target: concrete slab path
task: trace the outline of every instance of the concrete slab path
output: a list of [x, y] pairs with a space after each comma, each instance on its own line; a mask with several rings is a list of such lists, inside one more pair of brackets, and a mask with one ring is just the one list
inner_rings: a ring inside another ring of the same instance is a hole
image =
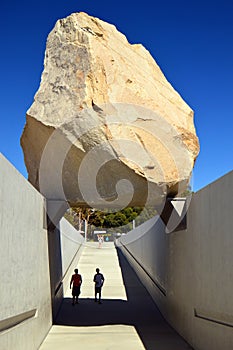
[[[65, 294], [64, 300], [55, 325], [52, 328], [39, 350], [64, 350], [68, 349], [91, 350], [185, 350], [192, 349], [165, 321], [153, 301], [149, 294], [136, 275], [121, 252], [116, 249], [113, 243], [104, 243], [103, 248], [98, 248], [98, 243], [87, 243], [80, 259], [78, 267], [79, 271], [83, 278], [83, 282], [81, 290], [80, 303], [72, 307], [71, 291], [67, 290]], [[105, 282], [102, 292], [103, 296], [102, 304], [94, 303], [94, 287], [93, 278], [96, 267], [99, 267], [105, 278]]]

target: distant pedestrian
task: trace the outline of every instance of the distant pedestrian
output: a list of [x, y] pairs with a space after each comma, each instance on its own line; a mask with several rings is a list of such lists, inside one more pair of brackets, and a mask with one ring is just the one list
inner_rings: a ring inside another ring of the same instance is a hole
[[99, 248], [102, 248], [102, 245], [104, 241], [104, 237], [101, 235], [98, 236]]
[[97, 302], [97, 294], [99, 295], [99, 299], [98, 301], [100, 305], [101, 303], [101, 293], [102, 287], [104, 283], [104, 279], [105, 281], [103, 274], [101, 273], [100, 272], [99, 268], [96, 268], [96, 274], [94, 276], [93, 282], [95, 282], [95, 302]]
[[78, 269], [76, 269], [74, 270], [75, 274], [72, 275], [70, 283], [70, 290], [72, 286], [72, 297], [73, 295], [72, 305], [76, 304], [75, 303], [76, 301], [77, 305], [79, 303], [78, 298], [80, 294], [80, 289], [82, 282], [82, 277], [79, 273], [78, 275]]

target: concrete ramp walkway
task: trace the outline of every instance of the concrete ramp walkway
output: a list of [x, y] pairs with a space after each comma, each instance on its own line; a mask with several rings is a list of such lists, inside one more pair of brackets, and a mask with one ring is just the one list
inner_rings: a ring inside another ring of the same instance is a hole
[[[71, 300], [72, 302], [70, 289], [66, 292], [64, 300], [56, 322], [39, 350], [57, 350], [68, 349], [91, 350], [186, 350], [191, 348], [165, 321], [148, 293], [120, 251], [116, 250], [113, 243], [108, 243], [104, 243], [103, 247], [99, 249], [97, 243], [87, 243], [79, 262], [78, 268], [83, 278], [83, 283], [80, 298], [80, 303], [72, 307]], [[92, 282], [96, 267], [99, 267], [105, 278], [105, 283], [103, 287], [103, 296], [102, 304], [94, 303], [94, 283]]]

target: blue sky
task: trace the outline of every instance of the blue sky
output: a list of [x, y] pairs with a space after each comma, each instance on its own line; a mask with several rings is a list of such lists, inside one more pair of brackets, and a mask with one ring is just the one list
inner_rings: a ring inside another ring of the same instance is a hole
[[141, 43], [148, 49], [159, 65], [168, 80], [195, 112], [195, 125], [200, 142], [201, 150], [194, 168], [193, 187], [195, 191], [205, 186], [231, 170], [233, 161], [233, 24], [233, 4], [232, 0], [212, 1], [198, 0], [194, 1], [172, 0], [163, 1], [145, 0], [140, 2], [119, 0], [114, 2], [104, 0], [68, 1], [59, 0], [55, 1], [43, 0], [36, 2], [26, 0], [18, 1], [8, 1], [4, 0], [1, 4], [1, 19], [0, 23], [1, 45], [0, 63], [1, 75], [0, 85], [1, 93], [0, 97], [1, 109], [0, 150], [7, 159], [27, 178], [27, 173], [24, 165], [23, 154], [20, 145], [20, 138], [25, 122], [25, 115], [27, 110], [33, 102], [33, 97], [39, 86], [43, 65], [44, 54], [47, 36], [59, 18], [63, 18], [72, 13], [83, 11], [115, 25], [119, 30], [125, 34], [131, 43]]

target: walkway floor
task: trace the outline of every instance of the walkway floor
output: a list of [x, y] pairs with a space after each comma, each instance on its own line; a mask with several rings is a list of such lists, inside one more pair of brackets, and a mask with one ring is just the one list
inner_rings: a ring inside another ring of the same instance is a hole
[[[80, 303], [72, 307], [71, 300], [71, 294], [70, 290], [67, 291], [59, 314], [56, 323], [52, 328], [45, 341], [40, 348], [40, 350], [61, 350], [69, 349], [90, 350], [188, 350], [192, 349], [165, 321], [148, 293], [124, 257], [121, 252], [117, 251], [112, 243], [104, 243], [103, 247], [99, 250], [96, 243], [88, 243], [84, 250], [79, 262], [78, 268], [83, 278], [83, 283], [80, 298]], [[95, 303], [93, 297], [94, 283], [92, 282], [96, 267], [99, 267], [105, 278], [105, 283], [103, 287], [103, 297], [102, 304]]]

